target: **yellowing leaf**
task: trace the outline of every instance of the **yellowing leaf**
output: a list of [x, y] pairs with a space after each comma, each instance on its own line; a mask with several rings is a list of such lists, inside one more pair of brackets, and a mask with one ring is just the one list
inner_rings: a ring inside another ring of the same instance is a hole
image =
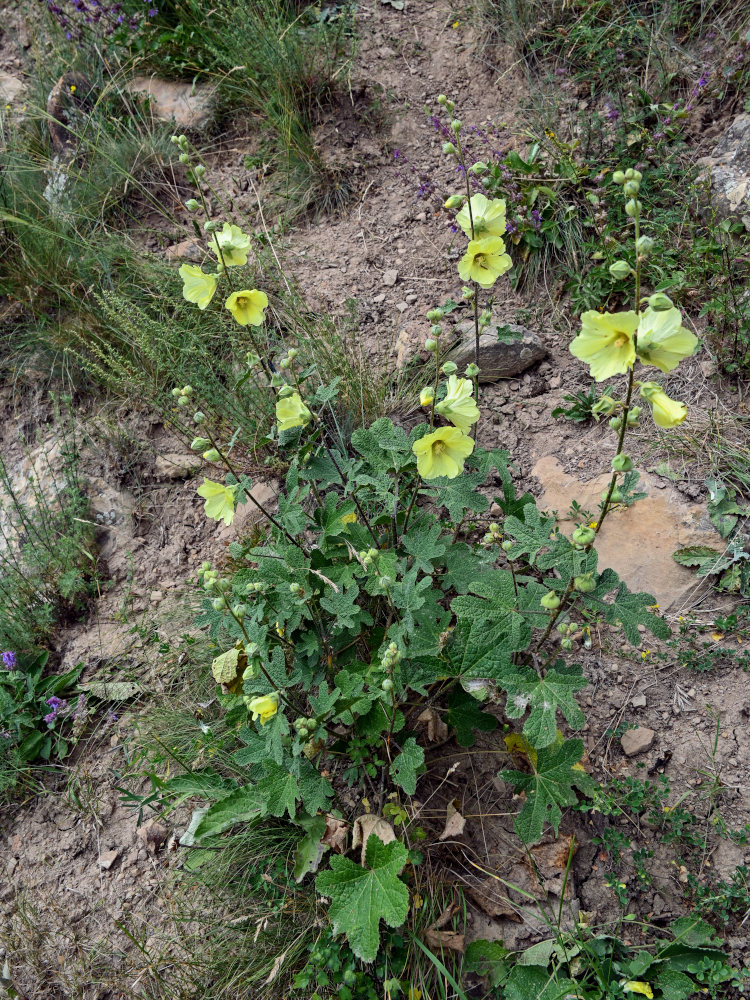
[[622, 984], [623, 990], [628, 992], [641, 994], [652, 1000], [653, 1000], [654, 994], [651, 987], [648, 983], [641, 981], [629, 981]]
[[248, 661], [244, 649], [234, 647], [213, 659], [211, 669], [212, 675], [218, 684], [223, 685], [231, 694], [241, 694], [242, 690], [243, 677]]

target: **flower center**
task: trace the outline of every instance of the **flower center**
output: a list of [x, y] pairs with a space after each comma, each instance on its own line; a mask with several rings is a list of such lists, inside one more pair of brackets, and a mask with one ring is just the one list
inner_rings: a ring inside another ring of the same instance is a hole
[[479, 253], [475, 255], [474, 261], [475, 265], [482, 268], [486, 267], [485, 260], [485, 253]]
[[629, 339], [627, 334], [620, 333], [616, 336], [613, 347], [620, 348], [626, 345]]
[[438, 456], [443, 454], [447, 449], [447, 445], [441, 440], [437, 440], [433, 445], [433, 453]]

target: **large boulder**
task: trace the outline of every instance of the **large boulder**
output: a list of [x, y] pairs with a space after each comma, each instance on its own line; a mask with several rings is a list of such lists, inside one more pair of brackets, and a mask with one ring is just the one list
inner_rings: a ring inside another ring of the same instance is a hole
[[[502, 379], [515, 377], [546, 357], [548, 351], [534, 332], [516, 324], [507, 324], [493, 319], [488, 332], [480, 334], [479, 347], [479, 383], [493, 383]], [[456, 329], [461, 339], [445, 356], [444, 360], [455, 362], [460, 372], [469, 364], [475, 362], [475, 330], [473, 320], [460, 323]], [[498, 336], [498, 328], [502, 334], [502, 340]]]

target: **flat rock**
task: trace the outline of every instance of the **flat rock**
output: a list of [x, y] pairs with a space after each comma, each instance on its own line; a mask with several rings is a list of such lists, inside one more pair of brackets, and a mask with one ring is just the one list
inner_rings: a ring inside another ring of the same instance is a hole
[[138, 76], [126, 83], [126, 89], [132, 93], [146, 94], [151, 99], [151, 107], [155, 116], [164, 120], [173, 120], [176, 124], [185, 128], [200, 128], [208, 122], [212, 113], [212, 101], [215, 90], [213, 85], [164, 80], [157, 77]]
[[698, 160], [698, 165], [704, 167], [711, 182], [711, 201], [720, 216], [726, 218], [736, 218], [742, 221], [746, 229], [750, 232], [750, 114], [742, 114], [737, 116], [722, 136], [711, 154]]
[[157, 456], [154, 466], [154, 475], [160, 479], [174, 480], [188, 477], [196, 472], [202, 464], [202, 460], [198, 454], [169, 453]]
[[198, 240], [194, 238], [190, 238], [166, 248], [164, 252], [165, 258], [170, 261], [175, 260], [186, 260], [198, 263], [201, 262], [205, 254]]
[[24, 89], [24, 83], [20, 80], [7, 72], [0, 70], [0, 100], [3, 106], [8, 104], [12, 105], [19, 97]]
[[656, 735], [654, 730], [644, 727], [638, 727], [631, 730], [627, 730], [621, 737], [620, 742], [623, 750], [627, 757], [631, 757], [646, 751], [653, 745]]
[[[649, 494], [630, 508], [609, 513], [597, 538], [598, 565], [600, 571], [608, 567], [614, 569], [632, 591], [653, 594], [662, 612], [679, 605], [700, 582], [693, 571], [677, 564], [673, 557], [675, 549], [695, 545], [723, 548], [724, 543], [708, 519], [703, 505], [688, 503], [678, 491], [672, 488], [657, 489], [659, 479], [641, 470], [639, 489]], [[576, 527], [568, 515], [572, 501], [577, 500], [584, 509], [596, 510], [611, 474], [605, 473], [591, 480], [581, 481], [566, 473], [555, 455], [544, 455], [534, 466], [531, 473], [543, 484], [544, 492], [538, 501], [540, 510], [557, 511], [560, 529], [569, 535]]]
[[382, 284], [389, 287], [393, 286], [396, 284], [398, 277], [398, 273], [396, 269], [389, 269], [384, 272], [382, 278]]
[[[496, 332], [486, 332], [480, 335], [479, 346], [479, 383], [493, 383], [502, 379], [514, 377], [525, 371], [535, 363], [546, 357], [547, 351], [538, 336], [524, 327], [514, 324], [506, 324], [499, 320], [493, 318], [491, 325], [509, 329], [513, 333], [518, 335], [518, 339], [508, 343], [498, 340]], [[461, 341], [449, 350], [444, 360], [454, 362], [458, 367], [460, 373], [469, 364], [475, 362], [475, 337], [473, 320], [467, 320], [457, 326], [456, 331], [461, 337]]]
[[119, 847], [111, 850], [101, 852], [98, 859], [98, 864], [101, 869], [106, 870], [110, 869], [119, 856], [120, 852]]

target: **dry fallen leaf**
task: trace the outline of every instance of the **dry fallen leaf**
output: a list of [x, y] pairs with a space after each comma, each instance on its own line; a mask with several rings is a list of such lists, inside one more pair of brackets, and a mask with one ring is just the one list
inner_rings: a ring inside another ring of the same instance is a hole
[[529, 853], [533, 861], [533, 867], [528, 857], [523, 859], [535, 880], [541, 875], [544, 891], [560, 895], [565, 885], [565, 897], [569, 899], [571, 892], [572, 878], [566, 876], [570, 854], [575, 854], [577, 847], [573, 834], [550, 841], [544, 841], [530, 848]]
[[326, 829], [321, 839], [321, 843], [327, 845], [337, 853], [342, 854], [346, 853], [346, 841], [349, 825], [344, 821], [336, 818], [328, 814], [326, 817]]
[[366, 868], [366, 847], [369, 837], [374, 834], [385, 844], [397, 839], [390, 823], [382, 817], [374, 814], [364, 814], [356, 819], [353, 827], [352, 846], [353, 850], [361, 845], [361, 865]]
[[456, 838], [462, 835], [465, 827], [466, 821], [458, 809], [458, 800], [456, 799], [448, 803], [446, 810], [446, 821], [444, 829], [439, 837], [440, 841]]
[[449, 731], [447, 725], [441, 718], [438, 712], [433, 708], [427, 708], [418, 715], [416, 722], [427, 729], [427, 738], [429, 743], [437, 743], [447, 739]]
[[467, 893], [480, 908], [489, 916], [494, 918], [505, 917], [518, 922], [522, 922], [522, 918], [507, 896], [503, 884], [498, 880], [490, 877], [479, 885], [467, 888]]
[[464, 935], [458, 932], [443, 930], [438, 930], [433, 927], [428, 927], [424, 933], [424, 941], [431, 951], [436, 952], [442, 949], [453, 950], [463, 955], [465, 948]]

